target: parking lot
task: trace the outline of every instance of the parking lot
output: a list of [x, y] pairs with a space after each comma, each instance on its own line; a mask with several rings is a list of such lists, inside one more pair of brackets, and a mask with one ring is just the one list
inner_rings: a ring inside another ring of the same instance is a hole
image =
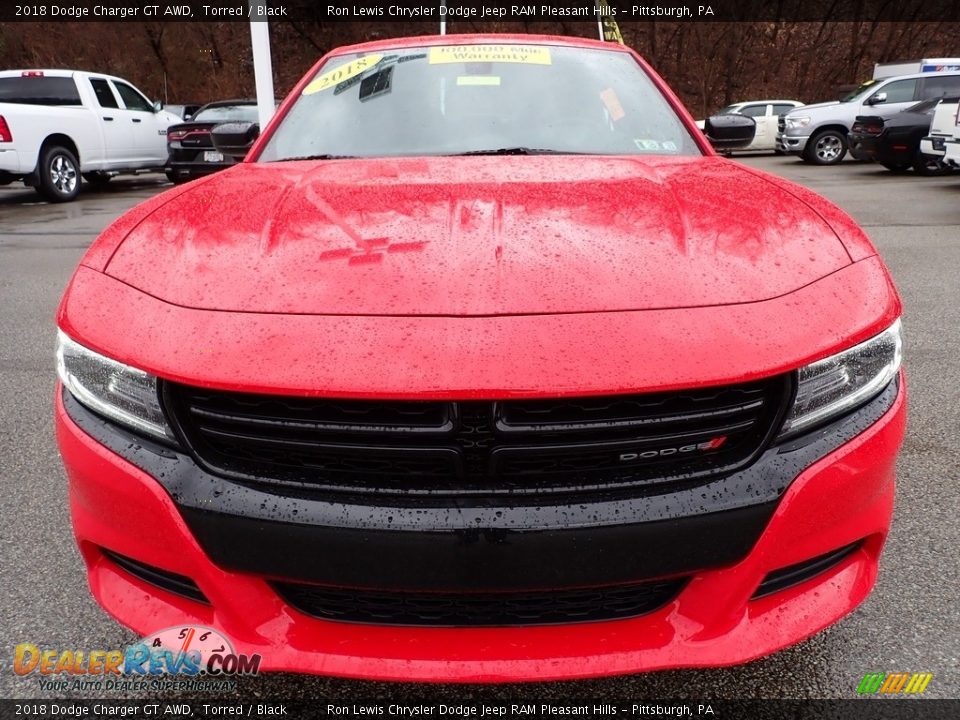
[[[785, 652], [738, 668], [677, 671], [582, 682], [476, 688], [395, 686], [280, 674], [239, 681], [238, 697], [354, 699], [378, 696], [410, 701], [425, 697], [476, 700], [535, 696], [540, 699], [607, 698], [656, 698], [851, 697], [866, 671], [933, 672], [927, 697], [960, 697], [960, 650], [957, 639], [960, 611], [955, 592], [960, 583], [960, 526], [957, 522], [960, 497], [955, 429], [960, 427], [960, 284], [960, 175], [926, 178], [888, 173], [874, 165], [846, 162], [834, 167], [813, 167], [788, 158], [767, 155], [742, 158], [742, 162], [800, 183], [834, 200], [866, 228], [891, 268], [905, 303], [906, 363], [911, 404], [908, 437], [900, 458], [897, 509], [877, 588], [864, 606], [840, 624]], [[124, 210], [170, 186], [161, 175], [116, 179], [105, 192], [85, 192], [76, 202], [60, 205], [43, 204], [31, 190], [16, 186], [0, 188], [0, 466], [3, 562], [0, 571], [4, 594], [0, 644], [6, 658], [0, 680], [4, 697], [42, 697], [36, 678], [20, 679], [9, 668], [14, 645], [24, 642], [61, 649], [119, 647], [135, 639], [93, 603], [71, 534], [65, 484], [52, 430], [54, 314], [61, 293], [77, 261], [98, 232]]]

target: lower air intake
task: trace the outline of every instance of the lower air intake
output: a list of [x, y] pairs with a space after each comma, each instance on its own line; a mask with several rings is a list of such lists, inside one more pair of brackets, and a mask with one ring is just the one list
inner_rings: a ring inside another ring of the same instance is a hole
[[150, 566], [106, 549], [102, 549], [104, 556], [129, 574], [145, 582], [174, 594], [205, 604], [210, 604], [208, 600], [194, 581], [185, 576]]
[[855, 552], [862, 545], [859, 541], [804, 562], [785, 567], [769, 573], [758, 587], [751, 599], [757, 599], [799, 584], [831, 569]]
[[324, 619], [347, 622], [386, 625], [453, 627], [514, 626], [563, 624], [631, 618], [657, 610], [675, 598], [686, 584], [686, 579], [672, 579], [621, 586], [549, 591], [472, 594], [379, 591], [335, 588], [297, 583], [274, 583], [273, 587], [287, 603], [302, 613]]

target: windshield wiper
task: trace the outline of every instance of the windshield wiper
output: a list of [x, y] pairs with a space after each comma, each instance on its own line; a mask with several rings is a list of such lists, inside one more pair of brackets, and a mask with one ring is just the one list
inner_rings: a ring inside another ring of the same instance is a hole
[[551, 149], [537, 148], [533, 148], [521, 146], [493, 149], [472, 150], [458, 153], [451, 153], [455, 156], [488, 155], [540, 155], [553, 154], [576, 155], [581, 153]]
[[326, 154], [315, 154], [313, 155], [307, 155], [281, 158], [276, 161], [281, 162], [296, 161], [319, 160], [357, 159], [357, 156], [348, 155]]

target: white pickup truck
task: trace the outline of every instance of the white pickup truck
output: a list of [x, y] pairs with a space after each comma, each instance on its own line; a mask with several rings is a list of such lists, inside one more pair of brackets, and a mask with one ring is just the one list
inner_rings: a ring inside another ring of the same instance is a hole
[[946, 138], [944, 144], [944, 161], [948, 164], [955, 168], [960, 168], [960, 101], [954, 106], [953, 127], [949, 129], [952, 133], [952, 137]]
[[74, 199], [80, 190], [80, 177], [92, 184], [104, 184], [115, 174], [162, 169], [167, 159], [166, 133], [168, 126], [182, 121], [177, 116], [162, 109], [162, 103], [152, 103], [128, 81], [104, 74], [65, 70], [0, 70], [0, 185], [21, 179], [51, 201], [62, 202]]
[[960, 97], [955, 96], [942, 98], [934, 112], [929, 132], [927, 136], [921, 139], [920, 150], [922, 154], [931, 158], [946, 162], [946, 143], [953, 138]]

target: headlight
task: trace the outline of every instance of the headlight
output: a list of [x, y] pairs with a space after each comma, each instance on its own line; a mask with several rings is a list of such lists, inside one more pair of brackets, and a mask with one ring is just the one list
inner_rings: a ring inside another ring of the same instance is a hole
[[795, 400], [781, 432], [780, 439], [797, 434], [825, 421], [842, 414], [867, 401], [882, 391], [896, 375], [901, 365], [902, 353], [901, 323], [899, 319], [882, 333], [852, 348], [799, 369], [799, 382]]
[[110, 359], [80, 345], [58, 330], [57, 343], [57, 372], [65, 387], [78, 401], [92, 410], [130, 428], [164, 440], [174, 440], [174, 434], [167, 423], [159, 403], [156, 377], [145, 372]]
[[809, 116], [794, 117], [788, 116], [785, 119], [785, 129], [797, 129], [805, 127], [809, 125], [811, 120]]

